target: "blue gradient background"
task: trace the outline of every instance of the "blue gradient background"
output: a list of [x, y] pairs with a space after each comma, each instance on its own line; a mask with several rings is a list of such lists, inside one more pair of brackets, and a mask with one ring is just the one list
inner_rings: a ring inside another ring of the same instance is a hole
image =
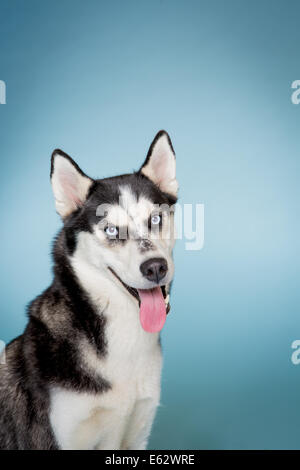
[[175, 252], [177, 268], [172, 300], [172, 311], [163, 332], [164, 364], [162, 401], [151, 437], [150, 448], [199, 448], [203, 449], [300, 448], [300, 368], [291, 363], [291, 341], [300, 338], [299, 291], [299, 143], [300, 107], [291, 103], [291, 83], [299, 78], [300, 4], [296, 1], [191, 0], [111, 1], [76, 0], [36, 1], [0, 0], [0, 78], [7, 84], [7, 105], [0, 105], [1, 211], [1, 301], [0, 338], [7, 342], [22, 332], [26, 321], [24, 306], [51, 282], [50, 242], [61, 224], [55, 212], [49, 177], [49, 161], [52, 150], [58, 146], [74, 157], [83, 170], [95, 177], [105, 177], [138, 168], [156, 131], [163, 127], [170, 133], [177, 154], [180, 203], [205, 203], [205, 245], [201, 251], [186, 251], [184, 241], [179, 241]]

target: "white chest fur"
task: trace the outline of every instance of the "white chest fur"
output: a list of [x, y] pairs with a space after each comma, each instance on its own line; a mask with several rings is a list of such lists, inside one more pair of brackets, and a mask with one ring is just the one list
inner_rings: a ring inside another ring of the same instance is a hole
[[[107, 343], [107, 354], [104, 358], [99, 359], [90, 344], [83, 338], [79, 348], [82, 366], [92, 371], [98, 373], [112, 385], [111, 390], [100, 394], [81, 393], [64, 389], [60, 387], [53, 387], [50, 392], [51, 398], [50, 421], [59, 446], [63, 449], [142, 449], [146, 447], [149, 434], [159, 400], [160, 392], [160, 380], [162, 360], [160, 347], [158, 341], [158, 335], [145, 332], [140, 325], [137, 302], [125, 293], [119, 290], [115, 292], [108, 292], [107, 306], [104, 314], [106, 318], [105, 332]], [[101, 301], [103, 305], [103, 295]]]

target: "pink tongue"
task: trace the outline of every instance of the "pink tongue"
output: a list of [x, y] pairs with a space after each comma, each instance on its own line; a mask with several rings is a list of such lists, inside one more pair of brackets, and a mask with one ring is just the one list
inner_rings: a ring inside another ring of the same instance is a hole
[[141, 324], [144, 330], [150, 333], [159, 332], [162, 328], [165, 322], [166, 318], [166, 310], [165, 303], [162, 292], [160, 286], [155, 288], [146, 290], [138, 290], [141, 302], [140, 307], [140, 318]]

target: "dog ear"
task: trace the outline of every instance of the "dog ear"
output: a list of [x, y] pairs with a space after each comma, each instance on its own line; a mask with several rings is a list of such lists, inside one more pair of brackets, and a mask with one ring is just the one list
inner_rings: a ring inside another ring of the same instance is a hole
[[55, 199], [56, 210], [63, 219], [72, 213], [72, 212], [83, 205], [86, 199], [93, 180], [83, 173], [79, 166], [74, 162], [72, 158], [60, 150], [57, 149], [53, 152], [51, 160], [51, 182]]
[[157, 133], [150, 147], [145, 162], [139, 171], [146, 176], [164, 192], [176, 197], [178, 189], [178, 184], [176, 178], [176, 166], [175, 153], [169, 136], [167, 132], [162, 130]]

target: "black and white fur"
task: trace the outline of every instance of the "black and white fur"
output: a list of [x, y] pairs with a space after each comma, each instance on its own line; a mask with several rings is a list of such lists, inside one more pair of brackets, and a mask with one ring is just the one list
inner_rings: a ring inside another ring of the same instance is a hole
[[[164, 236], [164, 225], [173, 225], [172, 215], [166, 215], [159, 236], [152, 240], [143, 233], [145, 222], [151, 215], [154, 204], [172, 205], [176, 202], [177, 186], [175, 175], [175, 156], [169, 136], [165, 131], [160, 131], [152, 143], [145, 162], [139, 171], [132, 174], [97, 180], [93, 180], [84, 174], [73, 160], [59, 149], [53, 152], [51, 166], [51, 179], [57, 211], [63, 219], [63, 228], [55, 239], [53, 251], [54, 275], [52, 284], [30, 304], [28, 311], [29, 320], [24, 333], [6, 347], [6, 364], [0, 364], [0, 449], [145, 449], [160, 396], [160, 379], [162, 362], [159, 333], [148, 333], [142, 329], [139, 319], [139, 302], [129, 290], [152, 288], [152, 283], [142, 276], [139, 267], [142, 261], [152, 257], [163, 257], [168, 262], [168, 271], [163, 281], [166, 295], [174, 272], [172, 257], [174, 236]], [[111, 208], [105, 216], [113, 225], [122, 218], [135, 232], [135, 236], [126, 240], [110, 240], [98, 221], [97, 206], [107, 203]]]

